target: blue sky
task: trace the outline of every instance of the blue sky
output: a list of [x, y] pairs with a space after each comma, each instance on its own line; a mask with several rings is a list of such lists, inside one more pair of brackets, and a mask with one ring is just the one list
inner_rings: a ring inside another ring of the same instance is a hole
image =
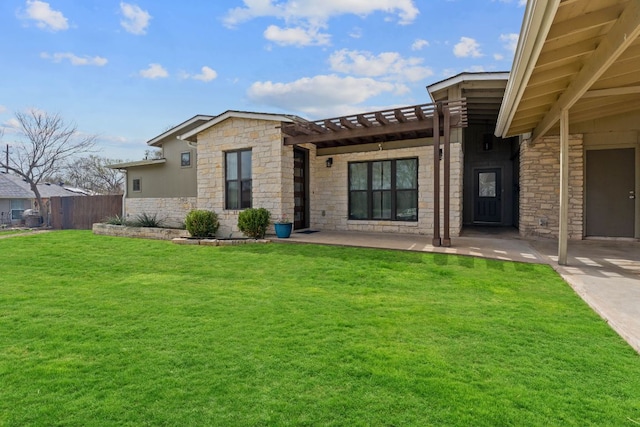
[[184, 1], [132, 0], [1, 0], [0, 11], [0, 124], [4, 129], [3, 145], [15, 139], [14, 112], [34, 108], [61, 115], [68, 121], [75, 122], [82, 133], [98, 134], [98, 154], [115, 159], [136, 160], [144, 156], [146, 141], [197, 114], [215, 115], [231, 110], [296, 114], [311, 120], [352, 113], [430, 102], [425, 86], [464, 71], [509, 71], [524, 11], [524, 0], [188, 0]]

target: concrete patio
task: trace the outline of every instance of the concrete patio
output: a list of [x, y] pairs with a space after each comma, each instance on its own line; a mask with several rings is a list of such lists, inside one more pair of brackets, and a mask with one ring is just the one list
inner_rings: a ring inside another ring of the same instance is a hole
[[530, 240], [520, 238], [515, 229], [465, 229], [461, 237], [452, 238], [452, 246], [448, 248], [432, 246], [430, 236], [417, 235], [305, 230], [292, 233], [289, 239], [273, 239], [274, 242], [293, 243], [304, 243], [375, 248], [452, 254], [518, 262], [547, 264], [554, 268], [584, 301], [607, 322], [623, 338], [640, 354], [640, 241], [596, 240], [570, 241], [568, 251], [568, 266], [560, 266], [557, 262], [557, 241], [544, 239]]

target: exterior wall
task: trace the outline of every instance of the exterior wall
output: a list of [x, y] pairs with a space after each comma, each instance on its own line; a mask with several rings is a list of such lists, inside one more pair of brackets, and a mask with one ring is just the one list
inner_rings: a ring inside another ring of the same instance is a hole
[[[311, 228], [330, 230], [403, 233], [432, 235], [433, 229], [433, 147], [428, 140], [424, 140], [422, 146], [385, 150], [326, 155], [314, 157], [310, 152], [311, 173], [310, 184], [311, 200], [310, 204]], [[348, 162], [406, 158], [418, 158], [418, 222], [388, 221], [348, 220]], [[452, 143], [451, 148], [451, 201], [450, 230], [451, 236], [458, 236], [462, 225], [462, 173], [463, 155], [460, 143]], [[333, 157], [333, 165], [328, 169], [325, 164], [327, 157]], [[441, 184], [442, 182], [443, 167], [441, 163]]]
[[[559, 225], [560, 157], [560, 142], [558, 136], [549, 136], [532, 146], [530, 141], [524, 141], [521, 145], [520, 158], [520, 211], [519, 226], [520, 234], [525, 237], [553, 237], [557, 238]], [[569, 239], [580, 240], [583, 235], [584, 167], [583, 138], [582, 134], [570, 135], [569, 150], [569, 218], [568, 229]]]
[[[252, 149], [252, 208], [265, 208], [271, 212], [272, 218], [277, 219], [285, 212], [289, 218], [293, 218], [293, 147], [283, 145], [282, 137], [279, 127], [281, 122], [239, 118], [230, 118], [198, 134], [198, 161], [197, 204], [199, 209], [211, 210], [217, 213], [220, 221], [218, 236], [227, 237], [237, 237], [242, 235], [237, 226], [237, 221], [240, 210], [225, 210], [225, 152], [247, 149]], [[274, 233], [273, 226], [267, 233]]]
[[176, 197], [174, 198], [137, 198], [133, 199], [129, 198], [125, 199], [125, 215], [128, 220], [134, 220], [136, 216], [145, 213], [151, 215], [157, 215], [157, 218], [163, 221], [164, 225], [171, 227], [181, 227], [184, 223], [185, 217], [191, 210], [196, 209], [196, 197]]
[[[127, 198], [133, 199], [144, 198], [197, 197], [197, 167], [196, 169], [197, 159], [196, 149], [190, 146], [184, 141], [174, 139], [163, 143], [163, 155], [166, 160], [164, 164], [130, 167], [127, 172]], [[181, 152], [191, 152], [191, 167], [181, 167]], [[133, 192], [133, 179], [141, 179], [141, 191]]]

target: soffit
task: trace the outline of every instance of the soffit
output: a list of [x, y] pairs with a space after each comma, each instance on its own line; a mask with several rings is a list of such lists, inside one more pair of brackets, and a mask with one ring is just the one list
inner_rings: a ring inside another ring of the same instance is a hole
[[[522, 89], [522, 97], [511, 106], [502, 106], [513, 109], [512, 118], [504, 129], [503, 136], [511, 136], [532, 132], [534, 139], [557, 127], [560, 110], [569, 108], [570, 123], [578, 123], [598, 118], [640, 110], [640, 43], [637, 36], [640, 31], [640, 6], [638, 1], [600, 0], [561, 0], [558, 6], [537, 58], [533, 58], [535, 64], [527, 81], [515, 82], [513, 90]], [[538, 37], [533, 31], [530, 37]]]

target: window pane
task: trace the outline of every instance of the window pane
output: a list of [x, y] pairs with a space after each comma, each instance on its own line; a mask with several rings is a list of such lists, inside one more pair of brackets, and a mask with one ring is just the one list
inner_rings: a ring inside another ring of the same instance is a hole
[[367, 190], [367, 163], [350, 163], [349, 166], [349, 172], [350, 190]]
[[240, 182], [242, 186], [241, 197], [241, 207], [242, 209], [251, 207], [252, 187], [252, 180], [244, 180]]
[[398, 191], [396, 194], [396, 219], [404, 221], [417, 221], [417, 191], [413, 190], [405, 191]]
[[349, 217], [352, 219], [367, 219], [367, 192], [361, 191], [355, 191], [350, 193], [350, 198]]
[[481, 172], [478, 174], [479, 178], [479, 197], [496, 197], [496, 172]]
[[245, 180], [247, 179], [251, 179], [252, 176], [251, 151], [243, 151], [239, 154], [241, 154], [241, 175], [242, 173], [241, 179]]
[[191, 159], [190, 152], [185, 152], [181, 153], [181, 165], [182, 167], [186, 167], [191, 165]]
[[386, 161], [382, 162], [372, 162], [372, 190], [378, 190], [382, 189], [386, 190], [391, 188], [391, 161]]
[[234, 180], [238, 179], [237, 171], [238, 171], [238, 152], [232, 152], [230, 153], [226, 153], [226, 180]]
[[417, 189], [417, 159], [409, 159], [407, 160], [398, 160], [396, 163], [396, 189]]
[[238, 198], [239, 194], [238, 188], [239, 182], [237, 181], [227, 181], [226, 186], [227, 209], [239, 209], [239, 202]]
[[391, 191], [374, 191], [372, 195], [373, 205], [373, 219], [391, 219]]

